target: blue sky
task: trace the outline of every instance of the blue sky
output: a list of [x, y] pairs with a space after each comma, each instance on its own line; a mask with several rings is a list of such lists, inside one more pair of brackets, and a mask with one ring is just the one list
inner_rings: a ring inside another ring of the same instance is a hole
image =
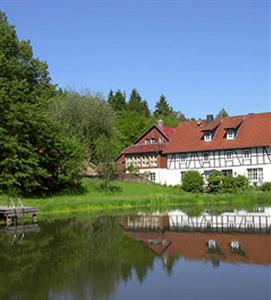
[[96, 92], [101, 92], [106, 96], [110, 89], [121, 89], [128, 94], [132, 88], [137, 88], [142, 97], [147, 100], [152, 110], [161, 93], [165, 94], [168, 100], [175, 109], [183, 112], [189, 117], [203, 117], [208, 113], [216, 113], [222, 106], [232, 115], [254, 112], [270, 111], [270, 1], [230, 1], [128, 1], [37, 1], [24, 1], [0, 0], [0, 7], [8, 16], [10, 23], [15, 25], [20, 39], [30, 39], [33, 47], [34, 55], [48, 62], [52, 81], [63, 88], [86, 89]]

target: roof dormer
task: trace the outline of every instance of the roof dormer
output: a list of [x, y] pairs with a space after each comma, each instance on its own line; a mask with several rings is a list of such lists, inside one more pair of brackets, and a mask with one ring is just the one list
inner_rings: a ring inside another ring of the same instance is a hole
[[233, 129], [227, 129], [226, 134], [226, 139], [229, 140], [234, 140], [235, 138], [235, 130]]
[[229, 140], [234, 140], [236, 138], [238, 130], [242, 123], [242, 120], [238, 119], [234, 119], [226, 125], [224, 129], [225, 129], [226, 133], [226, 139]]
[[212, 115], [207, 115], [207, 117], [203, 127], [201, 130], [203, 133], [203, 137], [204, 141], [209, 142], [207, 141], [212, 141], [212, 140], [214, 136], [216, 131], [220, 124], [220, 120], [216, 119], [214, 119]]
[[204, 140], [207, 141], [207, 142], [212, 140], [212, 132], [210, 131], [206, 131], [208, 132], [204, 132]]

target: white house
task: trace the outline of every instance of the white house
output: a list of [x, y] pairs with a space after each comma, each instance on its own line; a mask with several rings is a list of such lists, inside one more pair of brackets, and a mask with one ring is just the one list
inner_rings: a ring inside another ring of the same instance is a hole
[[[181, 184], [183, 175], [189, 170], [196, 170], [207, 178], [208, 174], [213, 170], [217, 170], [221, 171], [227, 176], [245, 175], [251, 183], [255, 183], [260, 184], [264, 182], [271, 182], [271, 113], [260, 113], [254, 114], [226, 117], [222, 117], [214, 119], [212, 115], [208, 115], [206, 120], [198, 121], [188, 121], [180, 123], [171, 139], [164, 146], [161, 155], [166, 158], [166, 165], [162, 165], [152, 168], [151, 172], [155, 173], [155, 182], [170, 185], [174, 185]], [[140, 173], [146, 172], [146, 168], [139, 168]]]

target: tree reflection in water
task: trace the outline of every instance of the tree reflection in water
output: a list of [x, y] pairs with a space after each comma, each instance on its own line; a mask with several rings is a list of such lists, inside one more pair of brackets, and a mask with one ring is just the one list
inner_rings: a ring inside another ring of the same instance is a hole
[[81, 221], [74, 219], [63, 221], [56, 221], [51, 223], [40, 222], [41, 231], [28, 233], [23, 242], [24, 243], [11, 245], [9, 235], [0, 234], [0, 245], [1, 249], [0, 256], [0, 299], [58, 299], [62, 294], [72, 299], [101, 299], [108, 298], [114, 291], [121, 280], [128, 281], [134, 271], [140, 281], [143, 281], [148, 269], [152, 268], [155, 256], [141, 244], [131, 239], [124, 234], [115, 219], [111, 217], [101, 217], [94, 221]]
[[[152, 230], [146, 229], [129, 230], [126, 216], [117, 219], [113, 217], [100, 217], [94, 220], [87, 220], [73, 219], [50, 222], [41, 222], [39, 231], [26, 233], [25, 238], [20, 242], [11, 243], [13, 237], [6, 234], [0, 234], [0, 299], [33, 299], [37, 300], [50, 299], [56, 300], [65, 299], [111, 299], [118, 292], [122, 282], [133, 282], [136, 287], [135, 279], [142, 283], [148, 280], [147, 274], [160, 274], [154, 259], [158, 256], [162, 261], [166, 277], [160, 278], [161, 282], [155, 282], [158, 293], [160, 283], [171, 284], [174, 279], [178, 281], [172, 290], [178, 290], [180, 284], [178, 274], [185, 280], [187, 269], [174, 267], [181, 260], [210, 262], [221, 269], [220, 262], [266, 265], [270, 266], [271, 240], [271, 235], [248, 233], [243, 234], [211, 232], [176, 232], [169, 230], [168, 222], [161, 222], [165, 228]], [[233, 240], [237, 240], [244, 246], [243, 253], [234, 253], [230, 248], [228, 243]], [[221, 248], [221, 251], [209, 252], [207, 242], [208, 240], [215, 240]], [[205, 268], [201, 269], [197, 268], [192, 271], [194, 276], [203, 276], [200, 280], [206, 284]], [[189, 284], [186, 283], [181, 290], [185, 289]], [[170, 282], [165, 283], [166, 278], [170, 278]], [[149, 286], [151, 294], [154, 287]], [[228, 273], [230, 277], [235, 273]]]

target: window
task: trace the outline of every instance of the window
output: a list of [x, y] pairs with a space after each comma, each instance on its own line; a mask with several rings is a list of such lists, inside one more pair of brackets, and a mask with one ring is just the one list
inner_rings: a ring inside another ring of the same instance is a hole
[[227, 129], [227, 136], [226, 134], [227, 140], [233, 140], [235, 137], [235, 131], [233, 129], [229, 129], [228, 131]]
[[142, 161], [142, 165], [145, 166], [147, 165], [148, 161], [148, 157], [147, 156], [143, 156]]
[[247, 169], [248, 175], [249, 182], [250, 181], [262, 181], [263, 179], [263, 169], [261, 168], [255, 168], [253, 169]]
[[207, 152], [203, 153], [203, 160], [206, 161], [204, 162], [209, 161], [209, 154], [210, 153]]
[[164, 141], [162, 137], [159, 137], [159, 143], [163, 143]]
[[127, 159], [127, 165], [128, 167], [132, 165], [132, 161], [130, 156], [128, 156]]
[[211, 141], [212, 140], [212, 136], [211, 132], [206, 132], [204, 135], [204, 140], [207, 141]]
[[233, 176], [233, 172], [232, 169], [224, 169], [226, 170], [222, 170], [222, 174], [227, 177], [232, 177]]
[[150, 143], [150, 139], [146, 139], [145, 142], [145, 144], [149, 144]]
[[181, 154], [180, 157], [181, 162], [185, 162], [186, 160], [186, 154]]
[[138, 156], [136, 157], [135, 158], [135, 165], [139, 167], [141, 163], [141, 160], [139, 156]]
[[156, 143], [156, 139], [154, 138], [153, 138], [150, 140], [151, 144], [155, 144]]
[[153, 172], [151, 172], [149, 178], [149, 180], [155, 182], [156, 180], [156, 174]]
[[250, 158], [251, 152], [251, 150], [249, 149], [244, 149], [243, 152], [243, 157], [246, 159]]
[[227, 160], [231, 160], [232, 158], [232, 151], [226, 151], [225, 154], [225, 159]]
[[157, 157], [154, 155], [153, 154], [150, 158], [150, 162], [151, 166], [157, 166]]

